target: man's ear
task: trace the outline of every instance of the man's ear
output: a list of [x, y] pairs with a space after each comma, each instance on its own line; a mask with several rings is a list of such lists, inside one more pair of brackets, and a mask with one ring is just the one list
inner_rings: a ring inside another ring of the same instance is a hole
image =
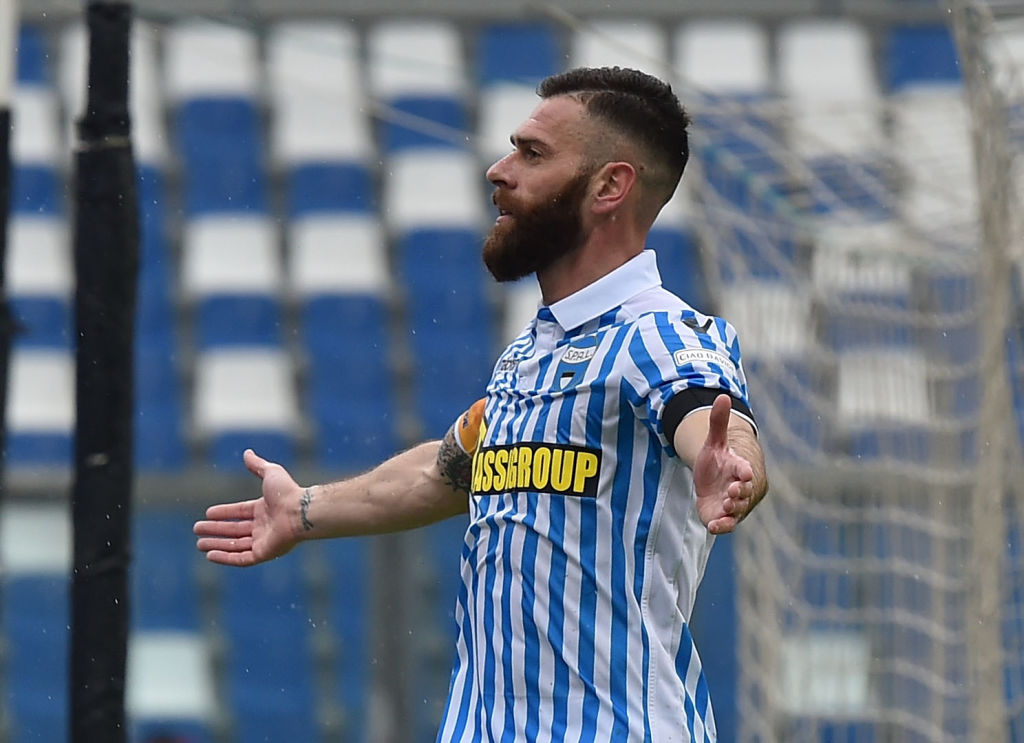
[[625, 161], [607, 162], [594, 176], [594, 197], [592, 211], [597, 214], [607, 214], [618, 208], [631, 192], [636, 182], [637, 176], [634, 166]]

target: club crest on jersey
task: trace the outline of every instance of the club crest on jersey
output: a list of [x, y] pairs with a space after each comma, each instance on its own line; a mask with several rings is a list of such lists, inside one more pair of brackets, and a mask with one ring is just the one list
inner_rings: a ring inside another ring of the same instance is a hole
[[491, 446], [478, 449], [473, 458], [472, 473], [472, 495], [479, 496], [525, 491], [575, 497], [596, 497], [602, 452], [596, 448], [528, 442], [519, 444]]
[[556, 372], [556, 376], [554, 380], [554, 390], [563, 391], [577, 386], [581, 381], [590, 362], [595, 356], [602, 334], [588, 336], [574, 342], [564, 351]]

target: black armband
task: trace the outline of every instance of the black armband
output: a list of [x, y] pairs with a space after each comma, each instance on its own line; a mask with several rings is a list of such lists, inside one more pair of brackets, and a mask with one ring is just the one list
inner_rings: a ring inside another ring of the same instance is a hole
[[[683, 390], [672, 397], [665, 406], [662, 416], [662, 427], [665, 435], [669, 442], [674, 441], [674, 435], [679, 425], [686, 416], [695, 411], [704, 408], [710, 408], [717, 397], [726, 390], [698, 387]], [[757, 429], [755, 420], [749, 407], [745, 402], [731, 394], [732, 412], [739, 414], [750, 422], [756, 434]]]

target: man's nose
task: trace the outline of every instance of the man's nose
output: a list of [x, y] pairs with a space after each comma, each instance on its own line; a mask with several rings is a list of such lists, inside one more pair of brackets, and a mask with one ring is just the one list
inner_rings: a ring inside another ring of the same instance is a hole
[[486, 178], [493, 184], [497, 186], [499, 185], [508, 187], [512, 185], [511, 178], [507, 162], [512, 152], [493, 163], [486, 171]]

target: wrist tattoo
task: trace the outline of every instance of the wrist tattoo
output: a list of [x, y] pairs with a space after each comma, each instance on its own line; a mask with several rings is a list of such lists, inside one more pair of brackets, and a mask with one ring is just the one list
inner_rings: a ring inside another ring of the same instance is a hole
[[313, 496], [312, 495], [311, 488], [306, 488], [300, 500], [300, 516], [303, 528], [306, 531], [310, 531], [314, 528], [314, 524], [310, 520], [308, 516], [309, 507], [310, 507]]
[[455, 426], [453, 425], [448, 431], [441, 442], [437, 457], [437, 467], [448, 485], [458, 492], [469, 494], [471, 489], [472, 473], [472, 455], [463, 451], [456, 440]]

